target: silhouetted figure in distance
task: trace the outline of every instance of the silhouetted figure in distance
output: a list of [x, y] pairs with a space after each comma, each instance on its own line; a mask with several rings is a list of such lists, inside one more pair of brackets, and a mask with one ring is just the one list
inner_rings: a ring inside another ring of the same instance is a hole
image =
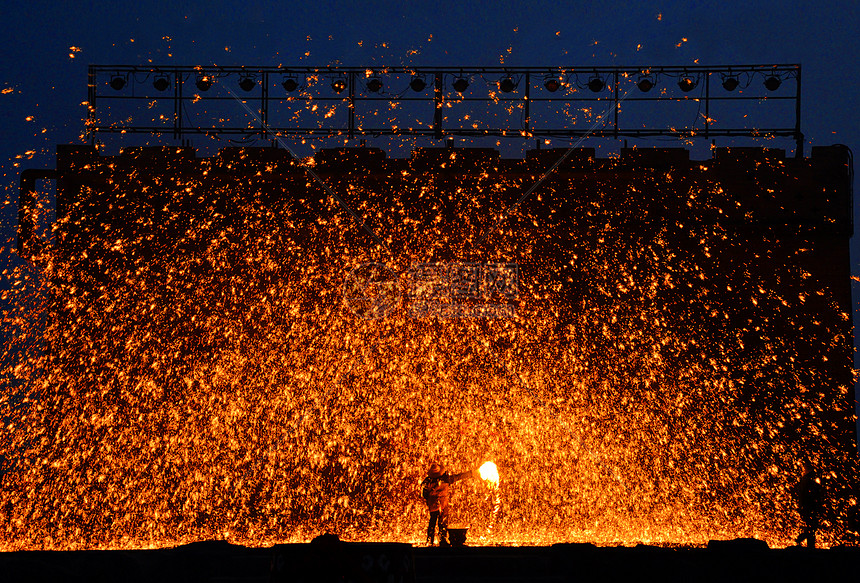
[[427, 532], [427, 543], [433, 546], [436, 528], [438, 525], [440, 546], [448, 546], [447, 534], [449, 515], [449, 485], [463, 479], [477, 475], [477, 470], [451, 475], [444, 471], [440, 464], [432, 463], [428, 471], [428, 475], [421, 483], [423, 497], [427, 504], [430, 515]]
[[804, 525], [803, 530], [796, 539], [797, 544], [801, 545], [805, 539], [808, 548], [815, 548], [815, 535], [818, 528], [823, 504], [821, 480], [810, 463], [805, 461], [803, 465], [803, 474], [797, 488], [798, 508]]

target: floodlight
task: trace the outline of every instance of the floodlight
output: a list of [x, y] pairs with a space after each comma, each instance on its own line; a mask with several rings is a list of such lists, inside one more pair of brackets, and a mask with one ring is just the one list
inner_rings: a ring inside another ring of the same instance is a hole
[[337, 78], [332, 82], [331, 86], [332, 90], [337, 93], [341, 93], [345, 90], [347, 86], [347, 81], [343, 78]]
[[120, 75], [114, 75], [110, 80], [109, 84], [111, 88], [117, 91], [121, 90], [126, 85], [126, 81], [124, 77]]
[[167, 90], [170, 86], [170, 82], [169, 78], [165, 75], [160, 75], [153, 80], [153, 86], [157, 91], [162, 92]]
[[499, 89], [504, 93], [510, 93], [514, 91], [516, 87], [515, 83], [510, 77], [506, 77], [499, 82]]
[[556, 78], [548, 75], [545, 79], [544, 84], [545, 88], [550, 92], [555, 92], [559, 90], [561, 86], [560, 81]]
[[239, 86], [244, 92], [249, 92], [255, 88], [256, 84], [254, 79], [250, 76], [245, 75], [247, 76], [243, 76], [239, 82]]
[[776, 91], [780, 87], [781, 83], [781, 78], [772, 75], [765, 79], [764, 84], [765, 88], [769, 91]]
[[648, 92], [653, 88], [655, 84], [653, 80], [648, 76], [641, 76], [637, 83], [637, 86], [641, 92]]
[[593, 92], [599, 92], [603, 90], [606, 85], [605, 81], [596, 74], [590, 78], [587, 85], [589, 89]]
[[368, 91], [374, 93], [378, 93], [382, 88], [382, 84], [381, 80], [377, 77], [371, 77], [367, 82], [366, 87]]
[[197, 77], [195, 84], [197, 88], [201, 91], [208, 91], [211, 87], [213, 82], [211, 76], [201, 75]]
[[453, 89], [459, 93], [465, 92], [469, 85], [469, 82], [465, 78], [461, 77], [455, 80], [453, 84]]
[[414, 92], [419, 92], [423, 91], [426, 87], [426, 83], [422, 77], [418, 76], [413, 76], [410, 82], [410, 86]]
[[696, 87], [698, 83], [696, 79], [688, 75], [685, 75], [679, 79], [678, 84], [679, 88], [684, 92], [692, 91]]
[[282, 85], [285, 91], [289, 92], [293, 92], [298, 88], [298, 84], [297, 80], [291, 77], [285, 77], [283, 81], [282, 80]]
[[723, 88], [727, 91], [734, 91], [739, 85], [739, 81], [737, 77], [733, 76], [727, 76], [723, 79], [722, 84]]

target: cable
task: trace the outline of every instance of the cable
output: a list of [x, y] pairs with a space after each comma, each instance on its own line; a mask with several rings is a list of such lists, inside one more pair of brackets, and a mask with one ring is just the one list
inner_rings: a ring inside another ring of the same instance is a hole
[[302, 163], [300, 159], [286, 143], [265, 124], [257, 114], [251, 110], [246, 103], [239, 99], [233, 91], [226, 85], [222, 85], [226, 90], [246, 111], [250, 115], [264, 128], [267, 134], [273, 137], [278, 143], [282, 147], [294, 157], [298, 161], [300, 165], [326, 192], [330, 196], [335, 199], [348, 214], [353, 218], [355, 222], [371, 236], [374, 241], [382, 247], [391, 255], [391, 252], [387, 245], [370, 229], [357, 213], [352, 210], [343, 199], [339, 196], [306, 164]]
[[508, 218], [513, 210], [517, 207], [539, 187], [571, 154], [578, 146], [588, 138], [601, 123], [605, 124], [609, 118], [608, 115], [612, 108], [619, 106], [622, 101], [629, 95], [630, 91], [629, 89], [617, 102], [613, 102], [594, 123], [589, 129], [587, 133], [578, 139], [576, 143], [567, 150], [564, 155], [555, 162], [552, 167], [543, 174], [514, 204], [508, 206], [502, 213], [495, 223], [478, 241], [473, 247], [473, 249], [479, 247], [502, 222]]

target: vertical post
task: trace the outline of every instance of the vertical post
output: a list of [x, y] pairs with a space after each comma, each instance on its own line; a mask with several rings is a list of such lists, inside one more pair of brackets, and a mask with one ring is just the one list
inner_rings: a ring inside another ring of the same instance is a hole
[[347, 79], [348, 89], [348, 108], [349, 112], [348, 129], [348, 138], [353, 140], [355, 133], [355, 72], [349, 70]]
[[525, 74], [525, 95], [524, 118], [525, 130], [526, 136], [524, 137], [529, 137], [530, 133], [530, 89], [531, 85], [530, 78], [530, 73], [527, 71]]
[[433, 121], [434, 135], [435, 139], [442, 139], [442, 115], [443, 93], [443, 74], [439, 72], [435, 72], [434, 104], [434, 123]]
[[619, 131], [619, 73], [618, 69], [615, 69], [614, 74], [614, 138], [618, 139]]
[[261, 124], [261, 137], [265, 138], [268, 133], [268, 103], [269, 79], [267, 71], [263, 71], [261, 82], [262, 87], [261, 96], [261, 108], [260, 112]]
[[797, 64], [796, 81], [795, 116], [796, 114], [794, 135], [796, 143], [796, 151], [795, 158], [803, 158], [804, 138], [801, 129], [801, 65]]
[[174, 71], [173, 81], [174, 85], [174, 117], [173, 124], [174, 130], [173, 135], [174, 139], [180, 139], [182, 134], [181, 121], [182, 82], [182, 75], [179, 69]]
[[95, 136], [95, 132], [93, 131], [96, 121], [95, 111], [96, 103], [96, 73], [94, 65], [90, 65], [88, 68], [88, 108], [86, 128], [86, 133], [89, 138], [91, 146], [94, 144]]
[[710, 120], [709, 113], [710, 95], [709, 91], [710, 83], [709, 83], [711, 74], [709, 70], [704, 73], [705, 77], [705, 110], [704, 133], [704, 137], [707, 138], [709, 137], [709, 130]]

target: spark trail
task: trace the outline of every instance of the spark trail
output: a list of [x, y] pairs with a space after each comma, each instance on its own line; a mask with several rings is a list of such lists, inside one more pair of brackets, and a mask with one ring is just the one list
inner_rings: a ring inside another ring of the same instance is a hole
[[501, 506], [501, 498], [499, 490], [499, 485], [500, 481], [497, 466], [492, 462], [487, 461], [479, 469], [479, 475], [487, 484], [489, 489], [489, 493], [493, 506], [491, 519], [486, 531], [486, 536], [491, 536], [494, 527], [496, 523]]
[[[442, 320], [411, 315], [409, 291], [401, 285], [397, 307], [382, 319], [358, 319], [343, 299], [344, 283], [358, 265], [384, 261], [402, 273], [416, 263], [457, 261], [492, 227], [492, 209], [509, 208], [540, 172], [525, 162], [464, 161], [467, 151], [444, 152], [444, 169], [416, 158], [341, 169], [318, 161], [315, 170], [333, 191], [345, 193], [371, 232], [386, 233], [396, 257], [368, 243], [357, 222], [286, 156], [246, 149], [199, 160], [170, 152], [87, 157], [75, 167], [80, 188], [58, 202], [54, 249], [36, 258], [42, 268], [5, 274], [3, 325], [16, 328], [16, 343], [5, 348], [3, 372], [17, 387], [0, 398], [3, 499], [0, 535], [2, 549], [142, 548], [215, 538], [256, 545], [305, 540], [327, 529], [353, 540], [417, 540], [425, 516], [411, 486], [431, 460], [445, 459], [450, 467], [470, 467], [492, 458], [504, 475], [505, 513], [485, 512], [485, 484], [473, 479], [474, 495], [458, 496], [458, 511], [492, 532], [487, 542], [551, 543], [559, 541], [704, 543], [711, 538], [755, 536], [775, 545], [788, 544], [797, 532], [793, 494], [802, 451], [836, 468], [840, 428], [849, 425], [848, 385], [836, 374], [850, 330], [835, 293], [822, 281], [834, 247], [814, 230], [799, 232], [779, 196], [800, 196], [804, 183], [778, 163], [762, 163], [751, 181], [698, 162], [674, 171], [630, 171], [609, 160], [556, 171], [501, 224], [481, 261], [519, 265], [520, 286], [514, 318]], [[829, 203], [816, 199], [828, 230], [841, 228], [840, 205]]]

